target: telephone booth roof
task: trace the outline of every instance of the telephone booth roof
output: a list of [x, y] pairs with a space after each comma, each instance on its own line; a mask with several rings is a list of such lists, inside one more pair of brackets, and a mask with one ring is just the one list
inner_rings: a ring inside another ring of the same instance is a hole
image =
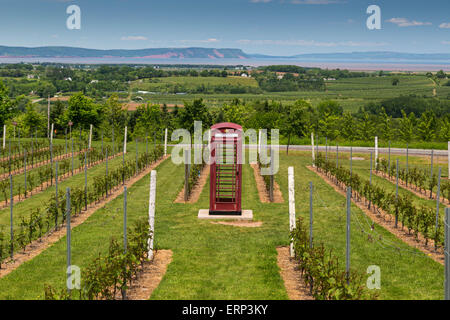
[[222, 122], [224, 123], [219, 123], [212, 126], [211, 128], [212, 130], [217, 129], [230, 129], [241, 130], [242, 132], [242, 126], [239, 125], [234, 123], [228, 122]]

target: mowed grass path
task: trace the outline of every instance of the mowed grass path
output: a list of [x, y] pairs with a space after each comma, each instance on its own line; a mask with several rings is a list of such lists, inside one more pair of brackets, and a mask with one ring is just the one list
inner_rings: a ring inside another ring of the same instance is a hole
[[[288, 157], [281, 153], [281, 166], [277, 179], [285, 199], [284, 204], [260, 204], [252, 171], [248, 165], [244, 165], [243, 198], [243, 209], [253, 209], [255, 220], [264, 222], [261, 228], [241, 228], [215, 224], [197, 218], [198, 208], [208, 208], [209, 184], [205, 186], [198, 203], [189, 205], [173, 203], [182, 185], [184, 168], [166, 160], [157, 169], [157, 202], [155, 238], [156, 247], [160, 249], [171, 249], [174, 253], [172, 262], [159, 286], [152, 294], [152, 299], [288, 299], [276, 262], [276, 246], [288, 244], [287, 167], [295, 166], [297, 214], [305, 217], [309, 215], [309, 201], [308, 182], [313, 181], [315, 187], [314, 212], [314, 232], [316, 241], [322, 241], [338, 255], [344, 266], [345, 246], [345, 198], [337, 193], [316, 175], [305, 168], [310, 161], [309, 153], [291, 153]], [[440, 299], [443, 291], [443, 267], [420, 252], [404, 244], [379, 226], [374, 229], [379, 234], [375, 241], [369, 241], [367, 234], [360, 232], [370, 230], [368, 222], [358, 208], [352, 206], [352, 267], [364, 273], [369, 265], [378, 265], [381, 269], [381, 282], [380, 299]], [[66, 246], [65, 237], [48, 250], [0, 280], [0, 298], [34, 299], [43, 297], [43, 288], [46, 283], [62, 288], [65, 284]], [[122, 238], [122, 219], [123, 198], [122, 195], [94, 214], [83, 224], [73, 230], [73, 263], [83, 268], [100, 253], [104, 254], [107, 250], [110, 237]], [[129, 189], [128, 200], [129, 226], [135, 218], [147, 216], [149, 177], [147, 176]]]

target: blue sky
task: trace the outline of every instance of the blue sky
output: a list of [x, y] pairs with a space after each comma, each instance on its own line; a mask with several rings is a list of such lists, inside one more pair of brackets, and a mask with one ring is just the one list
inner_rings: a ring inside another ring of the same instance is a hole
[[[60, 0], [0, 0], [0, 45], [17, 46], [35, 46], [58, 45], [103, 49], [120, 48], [183, 47], [194, 46], [224, 48], [240, 48], [249, 53], [259, 53], [277, 55], [290, 55], [304, 53], [365, 51], [391, 51], [420, 53], [450, 52], [450, 0], [444, 0], [252, 0], [80, 0], [76, 1]], [[67, 30], [66, 25], [66, 7], [76, 3], [81, 9], [81, 30]], [[373, 4], [381, 7], [382, 30], [367, 30], [367, 7]]]

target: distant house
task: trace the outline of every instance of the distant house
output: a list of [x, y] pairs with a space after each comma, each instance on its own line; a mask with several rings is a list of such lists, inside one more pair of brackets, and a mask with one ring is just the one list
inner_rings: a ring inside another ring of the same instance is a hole
[[242, 77], [248, 78], [250, 76], [246, 73], [242, 73], [241, 76]]
[[27, 77], [27, 79], [33, 79], [36, 77], [32, 74], [28, 74]]
[[68, 78], [64, 78], [64, 80], [68, 81], [72, 81], [72, 78], [70, 77], [66, 77]]
[[333, 78], [325, 78], [322, 80], [329, 81], [334, 81], [337, 79]]
[[283, 80], [284, 75], [281, 74], [277, 76], [277, 79], [281, 80], [282, 78]]
[[94, 80], [96, 79], [93, 80], [90, 82], [91, 84], [96, 83], [98, 83], [98, 80]]

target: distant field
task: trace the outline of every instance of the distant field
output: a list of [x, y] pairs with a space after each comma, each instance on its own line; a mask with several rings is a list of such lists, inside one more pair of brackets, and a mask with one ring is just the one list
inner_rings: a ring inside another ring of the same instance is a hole
[[[139, 94], [146, 100], [156, 103], [176, 104], [180, 105], [185, 101], [201, 98], [211, 107], [217, 107], [236, 98], [246, 101], [273, 100], [288, 104], [300, 99], [305, 99], [316, 105], [325, 99], [333, 99], [338, 101], [346, 111], [357, 111], [359, 107], [366, 105], [368, 102], [397, 97], [403, 95], [413, 95], [432, 97], [434, 88], [436, 88], [436, 97], [445, 98], [450, 96], [450, 87], [446, 86], [436, 87], [434, 83], [424, 75], [395, 75], [400, 81], [396, 87], [392, 85], [393, 76], [355, 78], [326, 81], [327, 91], [312, 91], [280, 92], [256, 94], [203, 94], [185, 94], [181, 95], [165, 93], [149, 94]], [[178, 85], [189, 88], [194, 88], [199, 85], [210, 86], [225, 85], [225, 84], [257, 87], [258, 85], [255, 79], [251, 78], [233, 77], [222, 78], [210, 77], [170, 77], [141, 81], [136, 81], [131, 84], [131, 91], [140, 90], [154, 92], [166, 92], [168, 88]]]
[[213, 87], [224, 85], [252, 87], [258, 87], [258, 83], [255, 79], [251, 78], [238, 77], [233, 76], [231, 77], [177, 77], [157, 78], [133, 81], [130, 86], [131, 92], [139, 90], [154, 92], [166, 92], [178, 86], [180, 90], [185, 89], [190, 90], [203, 85]]

